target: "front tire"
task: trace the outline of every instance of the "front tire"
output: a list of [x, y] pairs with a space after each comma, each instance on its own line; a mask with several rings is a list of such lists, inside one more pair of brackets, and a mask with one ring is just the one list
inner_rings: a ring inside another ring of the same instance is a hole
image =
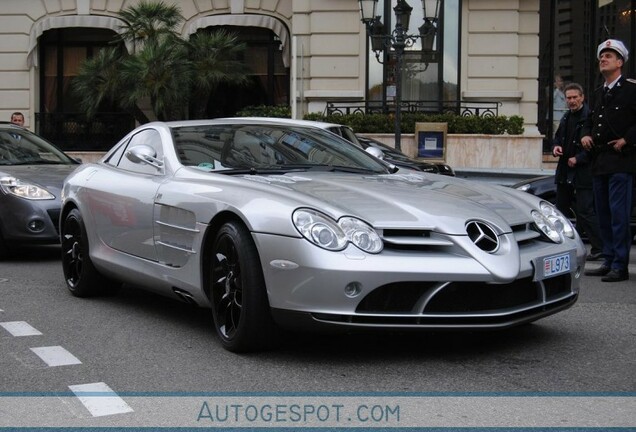
[[63, 221], [61, 234], [62, 248], [62, 261], [63, 271], [67, 287], [72, 294], [77, 297], [88, 297], [96, 295], [104, 291], [108, 282], [95, 268], [89, 256], [89, 245], [85, 227], [82, 216], [78, 209], [72, 209]]
[[248, 231], [238, 222], [228, 222], [221, 227], [213, 242], [211, 257], [211, 288], [210, 293], [214, 325], [224, 347], [231, 352], [245, 352], [265, 349], [271, 347], [276, 337], [277, 330], [272, 318], [258, 252]]
[[0, 232], [0, 260], [3, 260], [9, 257], [10, 253], [9, 249], [2, 235], [1, 230]]

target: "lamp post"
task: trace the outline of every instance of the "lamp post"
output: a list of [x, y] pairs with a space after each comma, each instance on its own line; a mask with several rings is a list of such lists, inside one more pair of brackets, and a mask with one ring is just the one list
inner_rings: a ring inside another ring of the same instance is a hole
[[384, 49], [392, 49], [395, 54], [395, 125], [395, 148], [401, 152], [401, 133], [402, 73], [405, 49], [412, 46], [420, 38], [422, 42], [422, 55], [434, 52], [434, 43], [438, 25], [438, 18], [440, 0], [422, 0], [424, 23], [419, 28], [419, 34], [408, 34], [410, 17], [413, 8], [404, 0], [397, 0], [397, 5], [393, 8], [395, 16], [395, 27], [393, 31], [385, 34], [385, 28], [376, 12], [378, 0], [359, 0], [361, 16], [361, 20], [365, 24], [367, 33], [371, 40], [371, 47], [375, 54], [376, 60], [381, 63], [380, 54]]

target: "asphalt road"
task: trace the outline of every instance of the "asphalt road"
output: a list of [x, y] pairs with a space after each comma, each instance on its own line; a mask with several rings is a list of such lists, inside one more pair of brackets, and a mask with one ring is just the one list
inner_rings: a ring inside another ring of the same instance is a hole
[[[520, 328], [498, 332], [320, 336], [314, 335], [293, 335], [275, 351], [238, 356], [224, 350], [214, 335], [209, 311], [127, 287], [114, 296], [85, 299], [74, 298], [65, 290], [59, 257], [59, 247], [28, 251], [0, 264], [0, 323], [24, 323], [41, 334], [17, 336], [0, 326], [0, 389], [3, 395], [18, 393], [46, 394], [69, 391], [69, 386], [91, 383], [106, 383], [115, 393], [208, 392], [262, 392], [266, 393], [323, 392], [342, 394], [374, 392], [391, 393], [506, 393], [515, 392], [548, 393], [636, 393], [636, 248], [632, 248], [631, 281], [609, 284], [588, 276], [583, 280], [580, 299], [571, 309]], [[33, 349], [60, 346], [80, 363], [49, 366]]]

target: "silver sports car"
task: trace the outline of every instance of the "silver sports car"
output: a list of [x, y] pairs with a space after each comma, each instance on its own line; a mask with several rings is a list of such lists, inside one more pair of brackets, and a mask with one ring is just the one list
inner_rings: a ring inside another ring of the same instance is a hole
[[450, 177], [392, 168], [355, 146], [343, 144], [343, 138], [314, 126], [260, 118], [245, 118], [146, 124], [131, 132], [97, 163], [81, 165], [65, 182], [60, 223], [64, 275], [71, 294], [82, 297], [102, 292], [124, 283], [211, 308], [215, 328], [225, 348], [237, 352], [267, 348], [279, 337], [281, 328], [330, 330], [375, 329], [496, 329], [530, 322], [570, 307], [576, 302], [586, 250], [570, 223], [551, 204], [524, 192]]

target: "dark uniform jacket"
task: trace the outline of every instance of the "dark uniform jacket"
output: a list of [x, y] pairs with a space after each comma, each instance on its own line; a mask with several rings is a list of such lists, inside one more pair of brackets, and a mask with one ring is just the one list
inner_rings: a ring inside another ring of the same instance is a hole
[[[583, 130], [583, 136], [589, 135], [593, 138], [594, 144], [590, 152], [592, 175], [600, 175], [616, 173], [636, 173], [636, 82], [621, 77], [614, 87], [605, 95], [603, 85], [594, 92], [594, 103], [592, 112]], [[627, 143], [619, 153], [606, 143], [623, 137]]]
[[[590, 114], [590, 110], [586, 103], [581, 108], [577, 113], [580, 117], [575, 126], [573, 131], [567, 131], [569, 119], [572, 114], [571, 111], [566, 112], [562, 118], [557, 129], [553, 143], [553, 148], [560, 145], [563, 149], [563, 154], [559, 159], [555, 175], [555, 182], [561, 184], [565, 183], [573, 185], [578, 188], [592, 188], [592, 177], [590, 169], [589, 158], [588, 152], [584, 150], [580, 142], [583, 135], [582, 132]], [[573, 169], [568, 166], [568, 158], [575, 156], [577, 163]], [[568, 136], [571, 137], [571, 142], [568, 142]]]

